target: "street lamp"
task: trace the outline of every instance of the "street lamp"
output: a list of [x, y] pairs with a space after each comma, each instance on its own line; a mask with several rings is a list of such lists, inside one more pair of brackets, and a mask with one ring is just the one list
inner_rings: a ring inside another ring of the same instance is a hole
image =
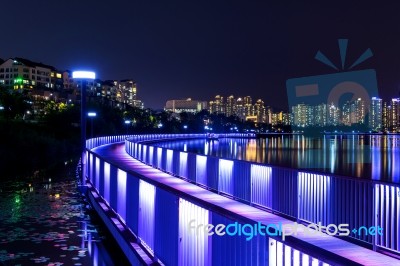
[[88, 117], [92, 118], [91, 119], [91, 138], [93, 138], [93, 122], [94, 116], [95, 118], [97, 114], [95, 113], [97, 112], [88, 112], [87, 116], [88, 114]]
[[73, 72], [72, 73], [72, 78], [77, 80], [81, 82], [81, 153], [82, 151], [81, 158], [81, 183], [85, 185], [86, 167], [86, 84], [88, 80], [94, 80], [95, 78], [95, 72], [87, 71], [75, 71]]
[[130, 120], [125, 120], [124, 122], [126, 125], [126, 133], [128, 136], [128, 128], [131, 122]]

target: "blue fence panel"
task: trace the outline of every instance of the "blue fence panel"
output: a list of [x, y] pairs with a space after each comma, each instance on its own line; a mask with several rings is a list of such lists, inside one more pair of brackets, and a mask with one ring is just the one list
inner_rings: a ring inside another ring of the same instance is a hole
[[297, 171], [289, 169], [279, 168], [275, 167], [272, 171], [273, 183], [273, 191], [278, 193], [273, 193], [273, 210], [292, 217], [296, 218], [297, 216], [298, 199], [297, 192]]
[[272, 201], [273, 203], [273, 192], [274, 194], [272, 182], [273, 181], [272, 174], [272, 167], [254, 164], [251, 164], [251, 202], [260, 206], [268, 208], [272, 208], [273, 206]]
[[219, 158], [213, 157], [207, 157], [207, 172], [206, 170], [207, 176], [207, 186], [212, 189], [217, 190], [218, 190], [219, 172]]
[[[361, 226], [365, 226], [369, 227], [374, 225], [373, 210], [374, 212], [374, 198], [373, 187], [371, 183], [347, 179], [337, 178], [331, 178], [331, 201], [332, 203], [330, 208], [329, 217], [330, 223], [335, 224], [349, 224], [351, 229], [360, 227]], [[372, 236], [359, 236], [355, 234], [351, 234], [350, 236], [367, 242], [372, 243]]]
[[176, 150], [173, 150], [173, 161], [172, 172], [177, 175], [180, 175], [180, 151]]
[[104, 193], [103, 197], [108, 204], [110, 205], [110, 179], [111, 171], [110, 173], [111, 168], [110, 164], [106, 162], [104, 162]]
[[218, 179], [218, 191], [223, 192], [225, 193], [233, 196], [233, 186], [234, 188], [233, 179], [233, 167], [234, 163], [232, 160], [220, 159], [219, 158]]
[[205, 186], [209, 185], [208, 184], [207, 179], [207, 166], [208, 168], [207, 161], [207, 157], [202, 155], [196, 155], [196, 182]]
[[251, 202], [251, 180], [250, 176], [251, 170], [250, 172], [251, 163], [247, 162], [239, 161], [234, 161], [233, 172], [233, 174], [234, 196], [238, 198], [247, 202]]
[[315, 174], [303, 172], [299, 172], [298, 175], [298, 218], [305, 221], [317, 224], [320, 221], [324, 226], [329, 224], [329, 212], [331, 205], [331, 177], [324, 175]]
[[384, 248], [398, 253], [400, 249], [400, 187], [393, 185], [375, 184], [375, 205], [376, 221], [376, 225], [382, 228], [382, 235], [377, 235], [377, 245]]
[[126, 196], [127, 206], [127, 211], [126, 220], [127, 224], [132, 231], [135, 235], [138, 235], [138, 224], [139, 202], [139, 180], [137, 177], [133, 176], [129, 173], [127, 176], [127, 190], [128, 192]]
[[110, 175], [110, 206], [115, 210], [117, 210], [117, 205], [118, 189], [117, 182], [118, 168], [112, 165], [111, 164], [110, 170], [111, 168]]
[[163, 264], [168, 265], [178, 265], [178, 250], [179, 228], [179, 198], [172, 194], [161, 189], [157, 188], [156, 194], [155, 205], [155, 248], [154, 252], [156, 257], [161, 260]]
[[176, 159], [178, 166], [178, 170], [177, 172], [179, 176], [184, 178], [188, 179], [189, 175], [188, 174], [188, 154], [187, 152], [177, 151], [176, 150], [175, 156], [178, 157], [179, 155], [179, 158], [176, 158]]
[[[268, 254], [268, 242], [267, 244], [268, 237], [257, 235], [247, 240], [245, 235], [240, 235], [236, 234], [231, 236], [226, 234], [221, 236], [214, 234], [212, 236], [212, 265], [250, 265], [267, 266], [269, 265]], [[228, 225], [236, 222], [214, 212], [212, 214], [212, 224], [215, 226], [219, 224]], [[234, 230], [229, 229], [230, 233]]]
[[188, 153], [187, 170], [187, 178], [190, 180], [195, 182], [196, 180], [196, 154], [190, 153]]

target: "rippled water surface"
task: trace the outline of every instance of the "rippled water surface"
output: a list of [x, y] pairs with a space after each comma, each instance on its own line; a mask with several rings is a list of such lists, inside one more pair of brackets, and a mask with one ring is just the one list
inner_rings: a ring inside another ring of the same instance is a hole
[[71, 180], [60, 182], [51, 182], [31, 184], [27, 183], [0, 183], [0, 265], [128, 265], [124, 256], [113, 241], [96, 215], [82, 196], [77, 192], [76, 181]]
[[336, 173], [334, 174], [398, 183], [400, 182], [400, 135], [348, 135], [328, 136], [316, 138], [302, 136], [298, 136], [273, 136], [261, 139], [221, 139], [217, 141], [193, 140], [166, 142], [158, 144], [160, 146], [186, 151], [215, 156], [256, 162], [266, 164], [277, 165], [301, 169], [306, 169], [321, 172]]

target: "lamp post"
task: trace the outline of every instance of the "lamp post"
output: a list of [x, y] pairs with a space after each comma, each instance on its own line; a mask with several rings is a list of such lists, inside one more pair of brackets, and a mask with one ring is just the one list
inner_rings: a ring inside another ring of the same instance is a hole
[[126, 126], [126, 135], [128, 135], [128, 128], [131, 122], [130, 120], [125, 120], [124, 122]]
[[86, 170], [86, 114], [86, 84], [88, 80], [94, 80], [95, 78], [95, 74], [94, 72], [86, 71], [74, 71], [72, 74], [72, 78], [77, 80], [81, 82], [81, 153], [82, 151], [81, 158], [81, 184], [83, 185], [85, 184]]
[[91, 138], [93, 138], [93, 122], [94, 116], [95, 118], [97, 114], [95, 113], [97, 112], [88, 112], [87, 116], [88, 114], [88, 117], [92, 118], [91, 119]]

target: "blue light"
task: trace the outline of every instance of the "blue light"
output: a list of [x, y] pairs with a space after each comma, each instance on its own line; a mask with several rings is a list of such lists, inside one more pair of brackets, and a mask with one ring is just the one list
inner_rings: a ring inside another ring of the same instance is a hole
[[184, 125], [183, 128], [186, 129], [189, 127], [186, 125]]
[[72, 77], [75, 79], [95, 79], [96, 75], [95, 76], [95, 72], [89, 71], [75, 71], [72, 73]]
[[96, 117], [97, 113], [96, 115], [96, 112], [88, 112], [87, 116], [88, 115], [90, 117]]
[[132, 122], [129, 120], [125, 120], [124, 123], [126, 124], [130, 124]]

